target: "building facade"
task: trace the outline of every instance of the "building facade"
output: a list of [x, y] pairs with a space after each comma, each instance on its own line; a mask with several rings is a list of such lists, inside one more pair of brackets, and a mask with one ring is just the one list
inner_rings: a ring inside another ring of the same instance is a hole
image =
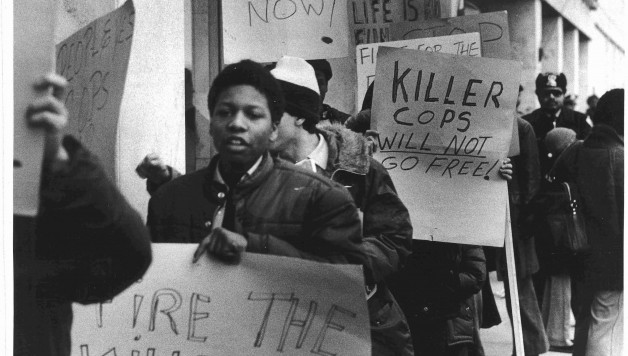
[[522, 111], [528, 112], [539, 106], [534, 91], [534, 81], [538, 73], [550, 71], [564, 72], [568, 80], [567, 93], [577, 96], [576, 109], [583, 112], [587, 109], [586, 98], [594, 94], [600, 96], [610, 89], [624, 87], [626, 83], [625, 56], [625, 37], [622, 22], [625, 18], [624, 0], [475, 0], [465, 1], [461, 13], [466, 14], [504, 10], [508, 11], [513, 57], [523, 63], [523, 72], [521, 82], [524, 87], [521, 106]]

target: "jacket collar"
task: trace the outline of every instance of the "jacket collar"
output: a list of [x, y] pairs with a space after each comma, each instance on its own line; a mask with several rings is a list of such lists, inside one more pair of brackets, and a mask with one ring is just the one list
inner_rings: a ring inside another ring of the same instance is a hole
[[[251, 175], [247, 174], [241, 180], [236, 186], [236, 190], [232, 193], [235, 195], [240, 195], [245, 194], [258, 187], [263, 182], [274, 167], [274, 161], [267, 151], [263, 156], [259, 166]], [[218, 168], [218, 163], [220, 159], [220, 155], [216, 155], [210, 162], [209, 166], [205, 169], [203, 183], [203, 189], [205, 196], [213, 200], [223, 200], [229, 189], [224, 183], [216, 180], [215, 177], [215, 173]]]
[[368, 144], [363, 136], [350, 130], [339, 124], [326, 124], [318, 127], [320, 133], [324, 138], [328, 145], [329, 157], [326, 171], [332, 174], [336, 171], [342, 170], [361, 175], [366, 175], [370, 167]]
[[590, 134], [585, 141], [585, 145], [588, 147], [605, 147], [610, 145], [613, 146], [624, 146], [623, 138], [618, 135], [616, 131], [612, 127], [605, 124], [596, 124], [592, 129]]

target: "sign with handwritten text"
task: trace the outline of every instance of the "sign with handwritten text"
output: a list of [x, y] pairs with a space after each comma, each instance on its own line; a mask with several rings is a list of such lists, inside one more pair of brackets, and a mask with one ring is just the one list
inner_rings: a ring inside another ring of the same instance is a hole
[[388, 42], [393, 40], [390, 33], [390, 25], [394, 23], [409, 21], [411, 22], [422, 21], [428, 18], [439, 18], [441, 11], [439, 0], [384, 0], [380, 1], [366, 0], [348, 0], [349, 22], [351, 26], [351, 33], [354, 45], [381, 42]]
[[133, 285], [108, 303], [86, 306], [75, 304], [72, 334], [72, 356], [101, 355], [312, 355], [370, 355], [370, 332], [362, 268], [356, 265], [335, 265], [285, 257], [245, 253], [238, 265], [227, 264], [205, 256], [196, 264], [191, 263], [196, 244], [153, 244], [153, 263], [141, 281]]
[[347, 57], [348, 53], [348, 28], [346, 0], [230, 0], [222, 1], [223, 45], [224, 63], [229, 64], [246, 58], [261, 62], [276, 61], [284, 55], [300, 57], [307, 59]]
[[69, 133], [77, 137], [85, 146], [98, 155], [110, 177], [115, 177], [115, 157], [120, 106], [122, 100], [134, 29], [135, 12], [133, 2], [128, 0], [123, 6], [110, 13], [95, 20], [57, 45], [56, 63], [57, 73], [65, 77], [69, 83], [64, 100], [69, 112], [70, 118], [67, 129]]
[[482, 56], [492, 58], [511, 59], [511, 46], [510, 42], [507, 11], [500, 11], [480, 14], [439, 19], [430, 19], [419, 22], [405, 22], [395, 23], [390, 25], [391, 37], [394, 40], [404, 40], [416, 38], [423, 38], [473, 32], [479, 32], [481, 37]]
[[444, 53], [477, 57], [481, 57], [480, 41], [480, 37], [479, 33], [468, 33], [464, 34], [426, 38], [396, 41], [368, 44], [364, 44], [356, 46], [357, 71], [357, 79], [358, 87], [357, 91], [358, 107], [361, 107], [365, 94], [375, 75], [377, 51], [380, 46], [421, 50], [429, 52]]
[[389, 172], [397, 187], [399, 195], [410, 211], [414, 230], [414, 238], [476, 245], [503, 246], [506, 206], [507, 183], [498, 174], [502, 159], [506, 158], [512, 136], [513, 124], [521, 67], [520, 62], [432, 53], [421, 51], [381, 47], [378, 52], [372, 114], [376, 130], [380, 133], [377, 152], [374, 156]]

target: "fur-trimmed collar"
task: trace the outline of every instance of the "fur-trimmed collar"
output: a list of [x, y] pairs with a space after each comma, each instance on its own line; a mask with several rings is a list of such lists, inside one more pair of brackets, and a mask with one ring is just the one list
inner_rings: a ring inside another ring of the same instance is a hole
[[338, 170], [344, 170], [355, 174], [366, 175], [370, 167], [368, 144], [363, 136], [348, 129], [340, 124], [324, 124], [317, 127], [327, 142], [329, 149], [329, 155], [327, 171], [332, 173]]

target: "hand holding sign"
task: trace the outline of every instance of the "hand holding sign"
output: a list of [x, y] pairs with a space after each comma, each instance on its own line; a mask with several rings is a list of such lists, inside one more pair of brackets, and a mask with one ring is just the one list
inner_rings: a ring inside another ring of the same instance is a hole
[[203, 258], [196, 264], [189, 263], [189, 256], [196, 247], [191, 244], [153, 244], [153, 262], [142, 279], [108, 302], [98, 305], [73, 305], [74, 315], [72, 334], [72, 355], [209, 355], [370, 355], [370, 333], [362, 270], [360, 266], [320, 263], [299, 259], [249, 253], [243, 255], [238, 265], [227, 265], [212, 258]]
[[248, 243], [247, 239], [243, 236], [235, 232], [230, 231], [222, 227], [215, 227], [209, 235], [203, 239], [194, 253], [193, 262], [197, 262], [205, 250], [206, 250], [222, 260], [235, 263], [239, 262], [240, 254], [245, 251]]
[[505, 216], [506, 179], [511, 175], [509, 164], [504, 162], [510, 144], [520, 69], [520, 63], [503, 60], [434, 54], [419, 51], [381, 47], [378, 52], [372, 116], [375, 127], [380, 133], [378, 144], [379, 152], [373, 155], [389, 172], [403, 201], [412, 213], [414, 238], [438, 241], [494, 246], [503, 246], [504, 226], [495, 222], [495, 217]]
[[56, 163], [67, 160], [69, 156], [61, 144], [62, 137], [61, 132], [68, 122], [68, 113], [67, 109], [61, 100], [64, 95], [65, 89], [67, 85], [67, 81], [61, 76], [51, 73], [40, 79], [33, 85], [37, 92], [43, 92], [43, 96], [37, 98], [28, 105], [26, 118], [29, 126], [44, 128], [46, 133], [44, 156], [44, 166], [54, 170], [57, 166]]
[[506, 158], [502, 163], [502, 164], [499, 170], [499, 175], [500, 173], [501, 177], [508, 181], [512, 180], [513, 168], [510, 158]]

